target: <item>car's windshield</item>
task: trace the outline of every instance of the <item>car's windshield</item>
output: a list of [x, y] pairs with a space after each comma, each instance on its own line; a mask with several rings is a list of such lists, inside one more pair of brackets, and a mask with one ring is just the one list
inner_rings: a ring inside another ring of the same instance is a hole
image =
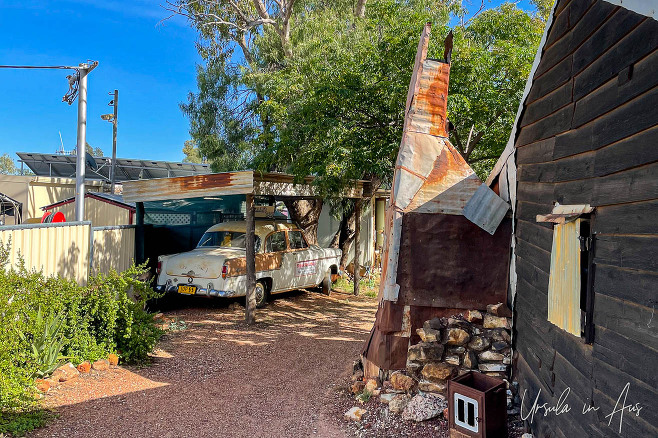
[[[214, 231], [204, 233], [197, 246], [198, 247], [218, 247], [245, 248], [245, 242], [246, 236], [244, 232], [226, 231]], [[260, 246], [260, 237], [255, 235], [255, 251], [257, 252]]]

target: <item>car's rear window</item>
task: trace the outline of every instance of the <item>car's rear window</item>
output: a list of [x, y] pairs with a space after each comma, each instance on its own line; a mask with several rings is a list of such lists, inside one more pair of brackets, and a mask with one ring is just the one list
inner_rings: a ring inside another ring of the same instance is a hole
[[[204, 233], [197, 246], [198, 248], [205, 247], [218, 247], [245, 248], [246, 235], [242, 232], [226, 231], [214, 231]], [[260, 237], [256, 235], [254, 247], [256, 252], [260, 249]]]

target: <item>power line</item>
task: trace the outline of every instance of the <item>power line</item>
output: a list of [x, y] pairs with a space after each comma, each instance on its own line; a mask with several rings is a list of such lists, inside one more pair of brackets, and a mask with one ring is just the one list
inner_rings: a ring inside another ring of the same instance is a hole
[[22, 69], [76, 69], [76, 70], [80, 68], [81, 67], [69, 66], [32, 66], [10, 65], [0, 65], [0, 68]]

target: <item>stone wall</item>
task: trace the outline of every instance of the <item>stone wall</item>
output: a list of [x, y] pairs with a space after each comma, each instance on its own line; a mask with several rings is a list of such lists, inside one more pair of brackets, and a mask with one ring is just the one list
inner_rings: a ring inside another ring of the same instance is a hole
[[407, 374], [418, 380], [418, 389], [422, 391], [445, 394], [447, 381], [456, 376], [471, 371], [480, 372], [509, 381], [511, 358], [510, 339], [511, 317], [508, 308], [501, 303], [487, 306], [487, 312], [472, 310], [447, 318], [435, 318], [424, 323], [423, 328], [416, 330], [422, 341], [409, 347], [407, 359]]

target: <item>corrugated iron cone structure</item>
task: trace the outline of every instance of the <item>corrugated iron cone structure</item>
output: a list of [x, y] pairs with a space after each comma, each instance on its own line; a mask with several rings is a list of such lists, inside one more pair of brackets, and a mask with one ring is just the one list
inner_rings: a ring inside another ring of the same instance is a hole
[[446, 51], [444, 60], [426, 59], [430, 29], [427, 23], [420, 40], [407, 100], [404, 130], [395, 170], [389, 208], [387, 212], [380, 301], [375, 324], [363, 353], [369, 363], [385, 370], [405, 369], [408, 345], [420, 341], [415, 331], [427, 320], [435, 316], [448, 316], [469, 309], [486, 309], [487, 304], [506, 301], [507, 277], [510, 246], [511, 222], [507, 217], [492, 236], [462, 215], [463, 208], [483, 183], [449, 141], [446, 125], [447, 100], [452, 37], [446, 38]]

